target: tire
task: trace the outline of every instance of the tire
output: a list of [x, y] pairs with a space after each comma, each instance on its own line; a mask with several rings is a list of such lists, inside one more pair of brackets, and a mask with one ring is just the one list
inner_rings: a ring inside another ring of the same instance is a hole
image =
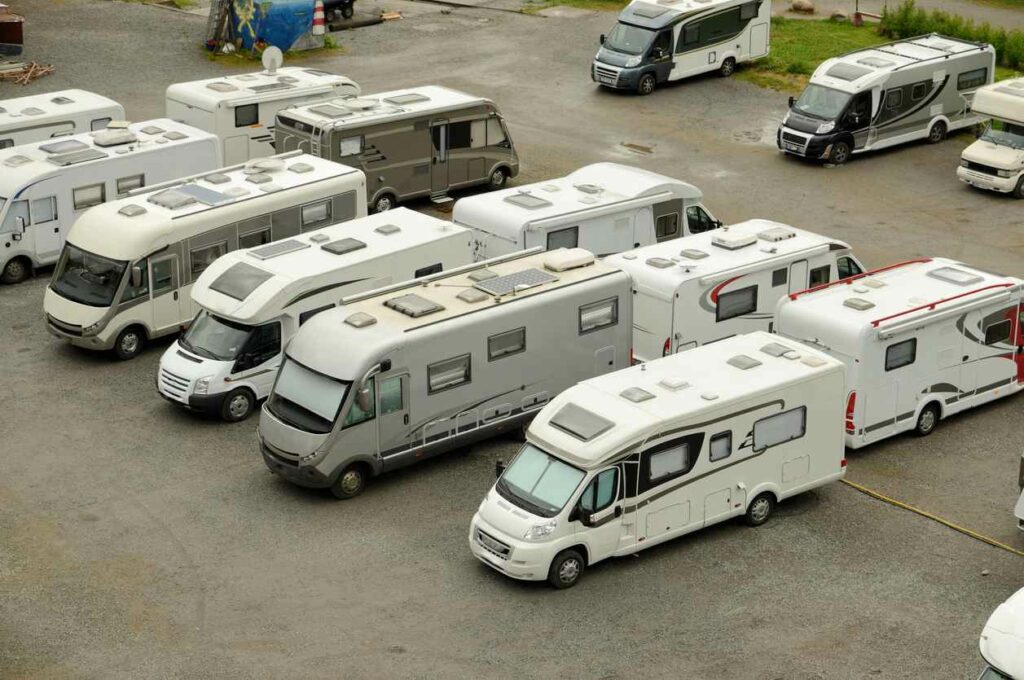
[[734, 58], [730, 57], [725, 60], [721, 65], [718, 72], [721, 77], [730, 77], [735, 72], [736, 62]]
[[938, 121], [933, 124], [928, 133], [927, 142], [931, 144], [935, 144], [944, 140], [947, 134], [947, 125], [942, 121]]
[[555, 589], [566, 589], [572, 587], [581, 579], [585, 569], [585, 561], [582, 555], [575, 550], [569, 549], [558, 553], [552, 561], [548, 575], [548, 581]]
[[227, 422], [239, 422], [249, 417], [255, 406], [256, 401], [254, 396], [251, 391], [246, 388], [236, 388], [227, 395], [224, 400], [221, 407], [221, 418]]
[[354, 463], [344, 469], [330, 489], [333, 496], [338, 499], [345, 500], [353, 498], [361, 494], [365, 489], [368, 478], [368, 472], [366, 466], [360, 463]]
[[1017, 199], [1024, 199], [1024, 175], [1018, 181], [1017, 185], [1011, 193], [1012, 196]]
[[508, 179], [508, 172], [503, 168], [496, 168], [491, 174], [489, 178], [488, 185], [489, 189], [493, 190], [497, 190], [505, 187]]
[[766, 492], [760, 494], [754, 498], [752, 502], [748, 505], [744, 518], [745, 523], [749, 526], [754, 527], [760, 526], [767, 522], [774, 510], [775, 506], [775, 497], [770, 493]]
[[139, 326], [129, 326], [121, 331], [117, 337], [113, 349], [115, 356], [120, 360], [124, 361], [132, 359], [138, 356], [141, 352], [145, 345], [146, 339], [144, 331]]
[[834, 143], [828, 160], [835, 165], [843, 165], [850, 159], [851, 151], [849, 144], [845, 141], [841, 141]]
[[924, 407], [918, 417], [914, 431], [916, 435], [922, 437], [927, 436], [935, 430], [940, 418], [939, 408], [933, 403]]
[[397, 202], [392, 194], [388, 193], [384, 193], [377, 198], [374, 202], [372, 213], [377, 214], [382, 213], [392, 209], [396, 206]]
[[342, 17], [345, 19], [351, 19], [354, 13], [354, 9], [351, 3], [346, 3], [348, 4], [343, 5], [341, 11]]
[[19, 256], [11, 259], [5, 264], [2, 273], [0, 273], [0, 281], [5, 284], [16, 284], [24, 281], [31, 275], [31, 266], [27, 259]]
[[656, 79], [653, 73], [648, 73], [643, 75], [642, 75], [637, 85], [637, 93], [642, 96], [650, 95], [655, 90], [656, 84]]

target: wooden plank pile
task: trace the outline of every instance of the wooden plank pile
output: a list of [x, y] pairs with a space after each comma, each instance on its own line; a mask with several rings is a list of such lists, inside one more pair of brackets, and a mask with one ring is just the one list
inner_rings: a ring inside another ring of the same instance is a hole
[[22, 62], [4, 61], [0, 63], [0, 81], [12, 81], [16, 84], [25, 85], [37, 79], [53, 73], [55, 69], [52, 65], [33, 62]]

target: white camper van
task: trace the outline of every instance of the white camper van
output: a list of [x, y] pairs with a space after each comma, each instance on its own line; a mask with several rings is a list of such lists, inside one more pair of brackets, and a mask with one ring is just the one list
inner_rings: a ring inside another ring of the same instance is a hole
[[797, 98], [790, 97], [790, 109], [777, 133], [777, 145], [782, 152], [842, 164], [854, 153], [880, 149], [915, 140], [942, 141], [949, 132], [979, 123], [985, 118], [972, 110], [972, 97], [979, 88], [993, 81], [995, 66], [995, 51], [992, 45], [932, 34], [863, 49], [826, 60], [816, 69], [803, 93]]
[[771, 0], [633, 0], [619, 15], [618, 21], [609, 34], [601, 36], [601, 47], [595, 57], [591, 69], [592, 80], [604, 87], [632, 90], [642, 95], [650, 94], [658, 84], [712, 71], [728, 76], [734, 72], [736, 65], [768, 54], [771, 19]]
[[166, 89], [166, 115], [217, 135], [221, 140], [224, 163], [230, 165], [274, 154], [274, 129], [277, 112], [286, 107], [335, 97], [358, 96], [360, 87], [349, 78], [312, 68], [287, 67], [246, 74], [220, 76], [216, 78], [173, 84]]
[[531, 423], [523, 448], [495, 483], [471, 521], [469, 542], [472, 553], [487, 565], [511, 577], [526, 580], [547, 580], [558, 589], [575, 585], [586, 568], [608, 557], [627, 555], [739, 515], [754, 527], [766, 522], [778, 501], [842, 478], [845, 468], [841, 414], [845, 391], [843, 363], [824, 354], [765, 332], [756, 332], [582, 382], [553, 399]]
[[257, 402], [268, 395], [281, 359], [281, 350], [304, 323], [317, 314], [335, 306], [345, 296], [433, 274], [472, 263], [470, 231], [447, 222], [402, 208], [384, 214], [369, 216], [260, 247], [233, 251], [219, 258], [200, 275], [192, 289], [192, 300], [202, 309], [187, 331], [165, 352], [161, 360], [157, 380], [157, 389], [164, 398], [193, 410], [215, 414], [232, 423], [246, 418]]
[[1003, 603], [991, 614], [984, 627], [979, 640], [979, 648], [986, 666], [977, 680], [1024, 680], [1024, 589], [1021, 589]]
[[973, 187], [1012, 194], [1019, 199], [1024, 198], [1024, 77], [995, 83], [978, 89], [974, 96], [972, 110], [976, 115], [991, 117], [990, 121], [977, 140], [963, 151], [957, 173], [960, 179]]
[[942, 258], [921, 258], [870, 271], [847, 280], [782, 297], [778, 303], [775, 330], [780, 334], [817, 347], [847, 363], [848, 391], [845, 415], [846, 445], [855, 449], [901, 432], [913, 431], [922, 436], [932, 432], [941, 418], [1019, 391], [1024, 385], [1024, 336], [1021, 324], [1023, 280], [976, 269], [962, 263]]
[[305, 324], [290, 342], [270, 396], [262, 410], [258, 433], [265, 464], [274, 472], [300, 486], [329, 488], [338, 499], [357, 496], [371, 477], [520, 426], [557, 394], [582, 379], [624, 367], [629, 359], [629, 278], [625, 273], [604, 264], [582, 249], [562, 249], [545, 253], [528, 252], [489, 261], [346, 299], [340, 307], [320, 314]]
[[786, 294], [856, 275], [864, 269], [846, 244], [834, 239], [766, 220], [750, 220], [714, 231], [634, 250], [608, 258], [608, 263], [621, 268], [632, 276], [634, 298], [633, 327], [633, 354], [636, 361], [647, 361], [753, 330], [771, 330], [776, 302]]
[[181, 176], [215, 169], [221, 165], [216, 136], [172, 120], [158, 119], [53, 140], [0, 150], [0, 265], [0, 279], [5, 283], [16, 283], [28, 277], [34, 267], [52, 263], [57, 259], [72, 223], [87, 209], [122, 196], [135, 189]]
[[73, 89], [0, 100], [0, 149], [37, 142], [84, 132], [103, 130], [112, 120], [123, 120], [125, 116], [124, 108], [114, 100], [86, 91]]
[[581, 247], [602, 256], [640, 246], [715, 229], [721, 225], [702, 204], [702, 192], [691, 184], [641, 169], [615, 163], [597, 163], [580, 168], [568, 176], [528, 185], [462, 198], [454, 206], [453, 221], [473, 229], [477, 258], [484, 259], [534, 247], [547, 249]]
[[136, 357], [147, 340], [180, 331], [197, 315], [198, 307], [188, 294], [196, 280], [218, 257], [239, 248], [250, 248], [365, 215], [365, 178], [360, 171], [310, 156], [285, 154], [157, 185], [87, 211], [72, 229], [43, 300], [49, 332], [78, 346], [96, 350], [112, 349], [121, 360]]

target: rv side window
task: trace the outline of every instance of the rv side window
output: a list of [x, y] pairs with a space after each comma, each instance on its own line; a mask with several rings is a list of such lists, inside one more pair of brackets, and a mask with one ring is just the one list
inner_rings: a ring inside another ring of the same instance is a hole
[[579, 311], [579, 335], [616, 325], [618, 320], [618, 297], [580, 306]]
[[788, 268], [783, 268], [777, 269], [772, 272], [772, 286], [775, 287], [781, 286], [786, 284], [788, 280]]
[[137, 298], [147, 296], [149, 292], [148, 272], [148, 261], [144, 259], [137, 262], [132, 265], [139, 267], [142, 275], [140, 285], [137, 287], [132, 286], [129, 278], [129, 282], [122, 296], [122, 302], [126, 302]]
[[619, 468], [611, 468], [600, 473], [594, 478], [581, 495], [579, 505], [581, 510], [590, 513], [595, 513], [605, 509], [614, 503], [618, 496], [619, 482]]
[[[686, 46], [694, 45], [700, 41], [700, 26], [697, 24], [691, 24], [683, 27], [681, 38], [681, 46], [685, 47]], [[677, 48], [677, 51], [683, 51], [683, 50]]]
[[131, 191], [143, 187], [145, 184], [145, 179], [143, 174], [131, 176], [117, 179], [116, 184], [117, 194], [119, 197], [127, 195]]
[[984, 328], [985, 340], [985, 345], [990, 345], [1007, 342], [1009, 341], [1011, 333], [1011, 322], [1009, 318], [1004, 320], [990, 324]]
[[691, 234], [697, 234], [712, 230], [718, 227], [718, 223], [714, 220], [699, 206], [691, 206], [686, 209], [687, 224]]
[[307, 321], [321, 312], [325, 311], [334, 307], [333, 303], [300, 313], [299, 318], [299, 326], [303, 325]]
[[302, 229], [313, 228], [324, 225], [330, 222], [331, 218], [331, 201], [327, 200], [316, 203], [307, 205], [301, 207], [301, 225]]
[[709, 458], [711, 462], [722, 460], [730, 456], [732, 451], [732, 435], [731, 431], [726, 431], [711, 436], [710, 443]]
[[218, 258], [227, 252], [227, 241], [222, 241], [217, 243], [192, 249], [189, 251], [190, 257], [190, 269], [193, 280]]
[[239, 249], [256, 247], [271, 242], [271, 231], [269, 226], [260, 230], [251, 232], [244, 234], [238, 236]]
[[740, 20], [749, 20], [755, 18], [757, 15], [759, 2], [749, 2], [740, 6]]
[[770, 447], [782, 444], [803, 437], [806, 430], [806, 407], [803, 406], [756, 421], [753, 428], [753, 451], [760, 453]]
[[720, 322], [755, 312], [757, 305], [757, 285], [730, 292], [719, 294], [716, 306], [716, 322]]
[[889, 345], [886, 349], [885, 362], [885, 370], [889, 371], [897, 369], [914, 363], [916, 356], [916, 338]]
[[442, 272], [442, 263], [436, 263], [434, 264], [417, 269], [414, 274], [414, 278], [419, 278]]
[[259, 119], [258, 110], [258, 104], [250, 104], [236, 107], [234, 110], [235, 123], [235, 127], [244, 127], [256, 125]]
[[175, 288], [175, 260], [172, 258], [166, 258], [152, 263], [152, 290], [154, 297], [158, 294]]
[[57, 219], [57, 204], [56, 197], [45, 197], [47, 198], [37, 199], [32, 201], [31, 210], [32, 222], [35, 224], [41, 224], [53, 221]]
[[467, 384], [471, 381], [471, 357], [468, 353], [455, 358], [449, 359], [429, 365], [427, 369], [428, 379], [428, 394], [433, 394]]
[[105, 118], [95, 119], [91, 121], [90, 127], [91, 131], [100, 131], [106, 129], [110, 122], [112, 118], [106, 117]]
[[371, 378], [366, 385], [368, 392], [368, 404], [369, 408], [365, 411], [360, 408], [354, 397], [343, 423], [343, 429], [360, 424], [375, 417], [375, 379]]
[[930, 84], [930, 82], [921, 82], [913, 84], [911, 91], [911, 100], [915, 102], [923, 99], [928, 92]]
[[656, 238], [659, 239], [676, 237], [679, 231], [678, 226], [679, 217], [677, 213], [671, 213], [657, 217], [656, 225]]
[[404, 406], [403, 399], [402, 376], [398, 376], [386, 379], [381, 382], [380, 399], [380, 410], [382, 416], [402, 410]]
[[810, 270], [809, 283], [809, 287], [812, 288], [829, 283], [830, 277], [830, 265], [826, 265], [820, 267], [814, 268]]
[[976, 88], [985, 84], [988, 79], [987, 68], [982, 68], [958, 74], [957, 85], [958, 90], [964, 90]]
[[85, 186], [73, 189], [73, 204], [76, 211], [83, 210], [105, 202], [105, 186], [103, 183]]
[[479, 119], [471, 121], [470, 144], [470, 148], [484, 148], [487, 144], [487, 119]]
[[551, 231], [547, 233], [546, 250], [552, 250], [560, 248], [574, 248], [578, 246], [578, 238], [579, 226]]
[[13, 147], [14, 143], [13, 139], [0, 139], [0, 149], [4, 149]]
[[508, 146], [506, 136], [500, 119], [496, 117], [492, 117], [487, 120], [487, 146]]
[[690, 454], [690, 444], [687, 440], [683, 442], [675, 442], [663, 448], [649, 453], [648, 464], [648, 482], [655, 484], [684, 474], [692, 468], [695, 461]]
[[356, 136], [354, 137], [342, 138], [339, 143], [339, 157], [346, 157], [362, 153], [363, 149], [363, 136]]
[[894, 89], [887, 92], [885, 100], [885, 108], [890, 110], [899, 108], [902, 103], [903, 93], [901, 89]]
[[524, 352], [526, 348], [526, 329], [524, 327], [517, 329], [497, 334], [488, 338], [488, 361], [494, 361], [512, 355]]
[[449, 150], [470, 148], [471, 144], [471, 125], [470, 121], [462, 121], [449, 124]]
[[837, 260], [837, 271], [839, 279], [844, 279], [862, 273], [861, 269], [855, 261], [850, 257], [842, 257]]

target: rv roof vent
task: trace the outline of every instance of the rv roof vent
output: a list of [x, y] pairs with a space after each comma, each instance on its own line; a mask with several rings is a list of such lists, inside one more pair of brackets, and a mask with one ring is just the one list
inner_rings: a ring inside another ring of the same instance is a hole
[[330, 118], [340, 118], [353, 115], [352, 112], [341, 107], [329, 104], [321, 104], [323, 105], [312, 106], [307, 110], [311, 113]]
[[89, 148], [84, 150], [62, 154], [56, 154], [48, 158], [50, 162], [59, 166], [68, 166], [108, 157], [108, 154], [96, 149]]
[[728, 364], [733, 366], [742, 370], [747, 370], [761, 365], [761, 362], [746, 355], [740, 354], [734, 356], [727, 360]]
[[399, 106], [428, 101], [430, 101], [429, 97], [420, 93], [411, 92], [411, 93], [397, 95], [386, 98], [383, 101]]
[[729, 232], [722, 230], [716, 230], [716, 234], [712, 236], [712, 244], [719, 247], [730, 250], [736, 250], [754, 244], [758, 238], [752, 234], [741, 234]]
[[490, 296], [483, 292], [474, 288], [467, 288], [456, 296], [459, 300], [472, 304], [478, 303], [489, 298]]
[[217, 185], [226, 183], [230, 182], [231, 178], [227, 175], [222, 173], [213, 173], [202, 178], [204, 180], [209, 183]]
[[699, 260], [708, 257], [707, 253], [701, 250], [697, 249], [692, 249], [688, 248], [680, 251], [680, 255], [688, 259], [695, 260]]
[[580, 197], [579, 201], [584, 204], [593, 205], [599, 203], [599, 199], [593, 196], [588, 195]]
[[143, 207], [136, 204], [127, 204], [118, 210], [118, 214], [128, 217], [135, 217], [146, 213], [148, 211]]
[[299, 241], [295, 239], [289, 239], [275, 242], [250, 250], [249, 254], [257, 259], [264, 260], [310, 247], [310, 244]]
[[263, 184], [259, 187], [260, 191], [266, 193], [270, 193], [279, 191], [283, 188], [279, 185], [271, 182]]
[[214, 91], [224, 93], [237, 91], [238, 88], [228, 83], [220, 82], [214, 82], [205, 84], [207, 88]]
[[983, 276], [952, 267], [942, 267], [928, 272], [927, 275], [931, 277], [961, 286], [973, 285], [983, 280]]
[[162, 137], [171, 141], [177, 141], [188, 138], [189, 136], [179, 131], [172, 130], [167, 132]]
[[584, 193], [589, 194], [600, 194], [605, 190], [600, 185], [584, 183], [582, 184], [574, 185], [576, 189]]
[[314, 168], [311, 164], [303, 162], [296, 162], [287, 167], [289, 171], [298, 174], [303, 174], [308, 173], [314, 170]]
[[639, 387], [631, 387], [620, 392], [620, 396], [634, 403], [638, 403], [655, 398], [655, 395]]
[[401, 228], [396, 225], [392, 224], [384, 224], [375, 228], [374, 231], [383, 235], [392, 235], [401, 231]]
[[401, 313], [414, 318], [418, 318], [433, 313], [445, 310], [443, 306], [433, 301], [420, 296], [416, 294], [407, 294], [384, 301], [384, 305]]
[[884, 288], [887, 284], [883, 281], [877, 279], [871, 278], [865, 278], [861, 279], [859, 283], [869, 288], [874, 289]]
[[251, 161], [247, 164], [246, 171], [251, 170], [257, 173], [262, 172], [276, 172], [284, 169], [285, 164], [282, 159], [270, 157], [271, 158], [263, 158]]
[[499, 277], [496, 273], [488, 269], [479, 269], [468, 274], [468, 278], [472, 281], [477, 282], [493, 279]]
[[359, 240], [352, 238], [344, 238], [320, 246], [323, 250], [336, 255], [341, 255], [365, 248], [366, 244]]
[[664, 258], [658, 257], [647, 258], [646, 263], [648, 265], [660, 269], [666, 269], [671, 267], [675, 264], [672, 260]]
[[825, 75], [831, 77], [851, 82], [856, 80], [865, 75], [872, 73], [872, 69], [841, 62], [834, 65], [826, 71]]
[[595, 256], [591, 252], [581, 248], [560, 248], [553, 251], [549, 251], [544, 261], [544, 268], [550, 271], [557, 272], [561, 272], [590, 265], [595, 262]]
[[374, 316], [363, 312], [357, 312], [348, 316], [343, 322], [355, 328], [364, 328], [376, 324], [377, 320]]
[[623, 259], [632, 261], [633, 260], [637, 259], [637, 255], [634, 253], [626, 253], [622, 255]]
[[543, 198], [535, 196], [524, 191], [504, 197], [503, 201], [529, 209], [536, 209], [553, 205], [552, 203]]
[[107, 129], [94, 133], [93, 140], [97, 147], [109, 147], [138, 142], [138, 138], [130, 129], [124, 128], [119, 129], [107, 127]]
[[354, 98], [344, 100], [344, 106], [353, 111], [364, 111], [379, 107], [379, 100], [368, 98]]
[[222, 273], [210, 284], [210, 289], [228, 296], [243, 302], [251, 293], [263, 283], [273, 277], [272, 273], [244, 262], [237, 262]]
[[868, 56], [857, 60], [857, 63], [875, 68], [886, 68], [894, 66], [894, 62], [877, 57]]
[[157, 135], [162, 134], [166, 131], [164, 129], [157, 126], [150, 125], [142, 128], [139, 130], [142, 132], [149, 135]]
[[181, 190], [183, 187], [169, 189], [155, 194], [149, 197], [148, 201], [162, 207], [172, 210], [176, 210], [197, 202], [195, 197]]
[[322, 243], [329, 240], [330, 237], [328, 235], [321, 232], [317, 232], [319, 233], [314, 233], [309, 236], [309, 240], [313, 243]]
[[866, 294], [870, 292], [870, 288], [867, 287], [867, 286], [855, 285], [852, 288], [853, 292], [860, 294]]
[[71, 153], [69, 152], [79, 151], [90, 148], [89, 145], [79, 140], [69, 139], [40, 145], [38, 148], [47, 153], [56, 154]]
[[55, 104], [61, 105], [65, 105], [70, 104], [74, 102], [71, 98], [64, 96], [58, 96], [51, 98], [51, 102]]
[[24, 115], [33, 116], [45, 114], [43, 110], [36, 107], [28, 107], [24, 109], [20, 112]]
[[799, 355], [796, 351], [789, 347], [779, 343], [772, 342], [767, 344], [761, 348], [761, 351], [773, 357], [784, 357], [790, 359], [795, 359], [799, 357]]
[[760, 232], [756, 235], [763, 240], [770, 242], [778, 242], [796, 237], [796, 232], [791, 229], [783, 227], [774, 227]]
[[551, 193], [556, 193], [562, 190], [557, 185], [551, 184], [547, 184], [540, 187], [540, 189], [546, 192]]
[[825, 365], [826, 361], [819, 357], [811, 355], [806, 355], [801, 358], [801, 363], [811, 367], [816, 368]]
[[843, 305], [858, 311], [864, 311], [875, 307], [875, 304], [867, 300], [860, 298], [852, 297], [844, 300]]
[[10, 157], [4, 160], [4, 165], [7, 167], [17, 167], [31, 162], [31, 158], [18, 154]]
[[293, 89], [293, 86], [287, 83], [279, 82], [272, 82], [264, 84], [249, 86], [248, 88], [250, 91], [260, 93], [274, 91], [289, 89]]
[[272, 181], [272, 179], [268, 174], [260, 172], [250, 174], [246, 177], [246, 181], [257, 185], [267, 183]]
[[286, 75], [278, 76], [278, 81], [283, 83], [292, 84], [300, 82], [298, 78], [291, 76]]
[[237, 198], [249, 195], [251, 192], [247, 188], [239, 186], [229, 188], [224, 191], [224, 195], [229, 196], [233, 198]]
[[633, 7], [632, 11], [634, 15], [650, 19], [658, 17], [668, 11], [667, 8], [645, 3], [638, 3]]
[[587, 442], [592, 440], [612, 428], [614, 423], [592, 412], [572, 403], [567, 403], [548, 421], [553, 427], [582, 441]]
[[[157, 138], [153, 141], [159, 145], [167, 144], [168, 140], [162, 137]], [[128, 149], [122, 148], [117, 150], [117, 153], [121, 154], [125, 153]]]
[[687, 381], [680, 377], [666, 377], [659, 381], [660, 386], [666, 389], [675, 392], [685, 389], [690, 386]]
[[238, 80], [245, 81], [252, 81], [257, 79], [256, 74], [246, 73], [248, 74], [241, 74], [233, 76], [225, 76], [228, 77], [233, 77]]
[[536, 287], [557, 280], [555, 277], [542, 270], [534, 268], [531, 268], [475, 283], [475, 287], [494, 296], [498, 296], [516, 293], [522, 290]]
[[719, 394], [712, 392], [705, 392], [700, 394], [701, 398], [707, 401], [713, 401], [719, 398]]

